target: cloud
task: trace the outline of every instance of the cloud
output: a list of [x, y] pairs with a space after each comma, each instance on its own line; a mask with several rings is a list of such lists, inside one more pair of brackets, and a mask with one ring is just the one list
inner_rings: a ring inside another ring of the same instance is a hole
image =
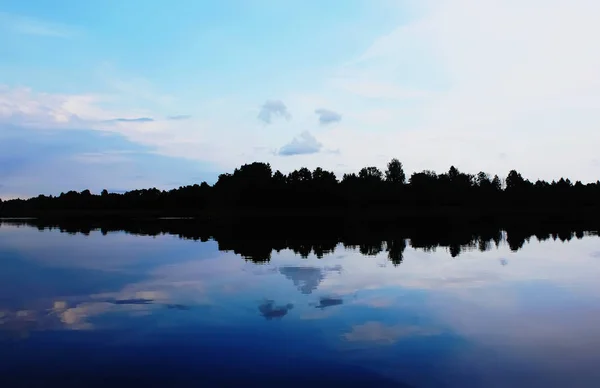
[[[12, 88], [0, 85], [0, 124], [16, 126], [26, 129], [46, 131], [51, 130], [73, 130], [82, 131], [89, 130], [118, 133], [131, 142], [154, 149], [157, 155], [190, 159], [198, 161], [206, 160], [218, 166], [215, 170], [221, 172], [225, 169], [231, 169], [245, 160], [239, 156], [249, 143], [249, 137], [232, 129], [238, 127], [217, 125], [207, 120], [193, 120], [192, 124], [185, 120], [149, 120], [152, 116], [148, 110], [119, 108], [120, 98], [110, 95], [74, 95], [52, 94], [37, 92], [27, 88]], [[223, 130], [235, 135], [235, 142], [224, 141]]]
[[168, 120], [186, 120], [191, 119], [192, 116], [190, 115], [176, 115], [172, 116], [168, 116], [167, 119]]
[[35, 36], [61, 38], [70, 38], [76, 36], [79, 32], [78, 30], [72, 27], [57, 23], [41, 20], [35, 18], [0, 12], [0, 29], [4, 29], [14, 33]]
[[353, 326], [350, 332], [344, 334], [343, 337], [350, 342], [372, 342], [382, 344], [392, 344], [403, 338], [421, 336], [428, 336], [440, 334], [440, 330], [429, 329], [417, 326], [407, 326], [401, 325], [387, 326], [379, 322], [373, 321], [363, 324]]
[[51, 128], [68, 126], [73, 124], [78, 125], [82, 121], [95, 121], [108, 120], [111, 116], [97, 105], [102, 100], [100, 96], [88, 95], [67, 95], [36, 92], [28, 88], [11, 88], [7, 86], [0, 85], [0, 123], [38, 128]]
[[308, 131], [304, 131], [297, 137], [296, 137], [289, 143], [280, 148], [278, 154], [281, 156], [288, 156], [318, 153], [322, 148], [322, 144], [312, 135]]
[[268, 320], [275, 319], [279, 319], [283, 317], [293, 308], [293, 304], [288, 304], [281, 306], [275, 306], [274, 301], [270, 300], [265, 300], [258, 308], [260, 314]]
[[133, 123], [141, 123], [154, 122], [154, 118], [144, 117], [140, 117], [138, 118], [118, 118], [110, 120], [107, 120], [107, 122], [114, 122]]
[[339, 122], [341, 121], [342, 117], [339, 113], [326, 109], [325, 109], [320, 108], [315, 110], [315, 112], [319, 117], [319, 121], [321, 125], [325, 125], [334, 123]]
[[288, 110], [285, 104], [280, 100], [268, 100], [263, 104], [257, 118], [267, 124], [271, 124], [273, 116], [281, 116], [287, 120], [291, 120], [291, 115]]

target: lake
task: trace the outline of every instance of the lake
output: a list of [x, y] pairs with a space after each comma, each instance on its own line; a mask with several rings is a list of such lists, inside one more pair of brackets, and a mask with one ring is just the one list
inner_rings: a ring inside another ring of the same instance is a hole
[[600, 244], [598, 233], [578, 230], [524, 234], [510, 231], [486, 231], [488, 239], [471, 233], [466, 241], [450, 231], [429, 239], [426, 231], [408, 238], [357, 234], [343, 242], [338, 238], [276, 239], [251, 233], [259, 226], [247, 225], [247, 232], [211, 237], [191, 235], [176, 231], [178, 220], [164, 220], [172, 230], [155, 223], [147, 228], [48, 228], [28, 222], [4, 222], [0, 224], [0, 367], [2, 386], [102, 386], [114, 383], [129, 386], [234, 386], [298, 385], [398, 387], [593, 387], [600, 381]]

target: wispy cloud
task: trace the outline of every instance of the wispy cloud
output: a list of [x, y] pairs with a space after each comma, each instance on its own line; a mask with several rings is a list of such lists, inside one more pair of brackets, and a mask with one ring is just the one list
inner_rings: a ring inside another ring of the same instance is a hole
[[191, 119], [192, 116], [190, 115], [176, 115], [172, 116], [168, 116], [167, 119], [168, 120], [186, 120]]
[[0, 28], [18, 34], [39, 36], [61, 38], [71, 38], [79, 34], [79, 30], [71, 26], [26, 16], [17, 15], [4, 12], [0, 12]]
[[267, 124], [271, 124], [273, 116], [279, 116], [284, 118], [287, 120], [291, 120], [291, 115], [288, 110], [285, 104], [280, 100], [267, 100], [262, 106], [257, 118]]
[[139, 117], [137, 118], [119, 118], [108, 120], [105, 121], [108, 122], [133, 122], [138, 123], [153, 122], [154, 120], [153, 118], [145, 117]]

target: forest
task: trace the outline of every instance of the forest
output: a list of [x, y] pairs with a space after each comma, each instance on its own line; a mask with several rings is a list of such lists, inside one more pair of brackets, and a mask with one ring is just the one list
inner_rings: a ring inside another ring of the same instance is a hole
[[357, 173], [348, 173], [339, 178], [333, 172], [318, 168], [313, 171], [303, 167], [287, 174], [272, 170], [270, 164], [258, 162], [243, 165], [232, 172], [221, 174], [213, 186], [205, 182], [167, 190], [153, 188], [133, 190], [123, 193], [111, 193], [106, 190], [94, 195], [90, 190], [71, 191], [55, 196], [41, 195], [27, 199], [0, 200], [0, 217], [92, 215], [204, 216], [239, 215], [269, 215], [364, 214], [369, 213], [381, 216], [468, 215], [547, 214], [563, 214], [589, 216], [600, 212], [600, 181], [584, 184], [579, 181], [574, 182], [564, 178], [552, 182], [528, 180], [515, 170], [511, 170], [504, 179], [481, 172], [474, 174], [462, 172], [453, 166], [446, 172], [441, 174], [428, 170], [413, 173], [408, 178], [399, 159], [392, 159], [384, 172], [375, 167], [364, 167]]

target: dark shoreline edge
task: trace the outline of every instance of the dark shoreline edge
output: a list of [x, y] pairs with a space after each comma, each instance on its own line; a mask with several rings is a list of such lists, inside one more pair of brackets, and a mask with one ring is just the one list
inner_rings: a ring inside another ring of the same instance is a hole
[[428, 219], [463, 220], [521, 219], [558, 220], [572, 221], [581, 220], [600, 220], [600, 206], [538, 207], [498, 207], [484, 208], [476, 206], [442, 206], [428, 207], [414, 206], [410, 207], [398, 206], [367, 206], [363, 207], [334, 207], [288, 208], [239, 207], [224, 207], [200, 210], [194, 209], [187, 209], [125, 210], [121, 209], [107, 210], [84, 209], [78, 210], [65, 210], [59, 209], [30, 211], [19, 213], [0, 211], [0, 219], [24, 219], [28, 218], [51, 219], [70, 219], [133, 218], [146, 218], [150, 219], [167, 218], [193, 218], [199, 220], [232, 220], [246, 218], [261, 219], [282, 219], [333, 218], [393, 221]]

